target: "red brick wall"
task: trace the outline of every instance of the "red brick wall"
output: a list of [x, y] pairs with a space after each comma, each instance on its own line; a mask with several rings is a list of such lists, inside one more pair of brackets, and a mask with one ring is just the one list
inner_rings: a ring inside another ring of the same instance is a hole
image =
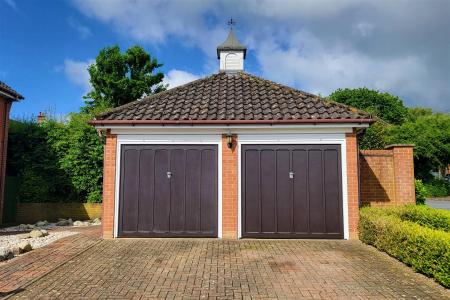
[[413, 147], [406, 145], [389, 146], [386, 150], [360, 150], [360, 171], [361, 193], [361, 201], [363, 205], [378, 206], [392, 206], [415, 203], [414, 173], [413, 158]]
[[6, 162], [7, 150], [8, 137], [9, 119], [9, 113], [11, 106], [11, 101], [0, 97], [0, 224], [2, 224], [3, 216], [4, 197], [5, 181]]
[[347, 182], [348, 204], [348, 212], [349, 230], [350, 238], [357, 238], [357, 227], [359, 220], [359, 178], [358, 171], [359, 173], [358, 162], [358, 148], [356, 134], [354, 133], [347, 133], [346, 136], [346, 149], [347, 171]]
[[391, 199], [395, 199], [395, 185], [394, 162], [394, 157], [391, 150], [360, 150], [360, 168], [361, 190], [361, 201], [363, 205], [373, 204], [376, 205], [385, 205], [391, 203]]
[[113, 238], [114, 211], [115, 189], [115, 178], [116, 162], [117, 136], [112, 134], [108, 131], [106, 134], [106, 142], [104, 146], [104, 161], [103, 184], [103, 201], [102, 224], [102, 228], [103, 238]]
[[223, 238], [227, 238], [236, 239], [238, 235], [238, 224], [238, 169], [237, 146], [237, 136], [233, 134], [233, 146], [230, 150], [227, 145], [227, 138], [225, 134], [222, 137], [222, 234]]

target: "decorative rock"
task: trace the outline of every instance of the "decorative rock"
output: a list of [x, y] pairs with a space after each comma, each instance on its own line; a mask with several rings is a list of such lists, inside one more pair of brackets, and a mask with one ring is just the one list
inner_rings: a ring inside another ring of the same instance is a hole
[[34, 225], [28, 224], [20, 224], [20, 225], [16, 227], [20, 230], [25, 230], [34, 229], [35, 227]]
[[47, 230], [42, 229], [41, 232], [43, 235], [43, 237], [50, 235], [49, 234]]
[[54, 224], [57, 226], [69, 226], [69, 221], [64, 219], [58, 219], [60, 220], [56, 223]]
[[0, 248], [0, 261], [3, 261], [13, 258], [14, 256], [13, 252], [9, 249], [4, 248]]
[[34, 230], [30, 232], [30, 237], [33, 238], [43, 237], [44, 235], [42, 231], [40, 230]]
[[85, 222], [77, 220], [78, 221], [73, 222], [73, 226], [89, 226], [90, 223], [89, 222]]
[[100, 225], [101, 224], [101, 220], [99, 218], [95, 218], [94, 221], [93, 219], [91, 224], [94, 225]]
[[47, 220], [43, 220], [45, 221], [38, 221], [35, 225], [35, 226], [40, 227], [41, 227], [45, 226], [49, 224]]
[[20, 234], [16, 235], [19, 239], [26, 239], [31, 237], [30, 233], [22, 233], [24, 234]]
[[19, 249], [19, 253], [23, 253], [31, 251], [33, 249], [31, 245], [28, 241], [23, 241], [17, 245], [18, 249]]

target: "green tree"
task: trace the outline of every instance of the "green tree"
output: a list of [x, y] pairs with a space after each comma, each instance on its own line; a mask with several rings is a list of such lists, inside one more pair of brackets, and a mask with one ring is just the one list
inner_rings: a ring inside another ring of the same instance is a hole
[[398, 97], [390, 94], [364, 88], [359, 88], [355, 89], [339, 89], [333, 92], [329, 97], [331, 100], [345, 104], [365, 111], [375, 116], [376, 122], [373, 124], [361, 134], [358, 135], [359, 145], [361, 149], [381, 149], [385, 147], [387, 143], [386, 136], [388, 130], [391, 125], [400, 125], [408, 119], [408, 110], [404, 105], [402, 100]]
[[359, 88], [355, 89], [339, 89], [333, 92], [329, 97], [332, 100], [338, 102], [363, 110], [384, 121], [391, 124], [402, 124], [406, 119], [408, 114], [408, 110], [404, 105], [402, 100], [398, 97], [390, 94], [364, 88]]
[[425, 180], [429, 180], [431, 176], [429, 171], [438, 169], [442, 171], [450, 164], [450, 115], [443, 113], [433, 113], [427, 109], [416, 109], [410, 109], [409, 120], [401, 125], [390, 127], [387, 132], [386, 139], [388, 143], [407, 143], [415, 145], [414, 153], [416, 177]]
[[47, 138], [52, 149], [57, 155], [60, 168], [66, 173], [76, 192], [79, 198], [90, 202], [101, 202], [102, 186], [103, 158], [103, 146], [95, 128], [89, 125], [88, 123], [96, 112], [94, 108], [90, 113], [85, 112], [69, 114], [67, 123], [60, 123], [53, 120], [46, 121], [43, 125], [46, 129], [48, 133]]
[[145, 95], [156, 93], [160, 91], [165, 90], [166, 86], [161, 83], [164, 77], [163, 73], [154, 71], [162, 66], [156, 59], [151, 57], [141, 46], [134, 46], [128, 49], [122, 54], [118, 46], [113, 46], [102, 49], [96, 59], [95, 63], [89, 66], [90, 81], [92, 85], [92, 89], [85, 97], [87, 106], [84, 110], [88, 110], [93, 107], [108, 108], [116, 107], [136, 100]]
[[8, 152], [8, 156], [6, 170], [8, 176], [18, 177], [19, 181], [18, 194], [18, 200], [22, 202], [48, 202], [71, 201], [76, 198], [72, 184], [64, 170], [60, 168], [56, 153], [52, 148], [47, 139], [47, 130], [43, 126], [39, 126], [36, 122], [29, 120], [17, 121], [11, 120], [9, 129]]

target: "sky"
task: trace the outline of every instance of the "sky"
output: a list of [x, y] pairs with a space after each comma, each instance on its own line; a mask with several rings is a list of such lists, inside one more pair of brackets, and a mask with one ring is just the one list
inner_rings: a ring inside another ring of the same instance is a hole
[[215, 48], [225, 40], [228, 32], [227, 19], [232, 18], [237, 21], [235, 28], [239, 40], [248, 47], [244, 71], [302, 90], [326, 96], [338, 88], [366, 87], [397, 95], [410, 107], [419, 106], [431, 107], [436, 111], [450, 112], [450, 0], [319, 0], [274, 1], [264, 0], [197, 1], [82, 0], [38, 1], [34, 0], [0, 0], [0, 79], [25, 96], [25, 100], [14, 104], [11, 113], [12, 118], [30, 118], [42, 111], [60, 115], [76, 111], [83, 105], [82, 97], [90, 88], [87, 66], [93, 62], [101, 48], [118, 44], [123, 51], [131, 46], [138, 44], [165, 65], [160, 69], [165, 75], [165, 82], [172, 87], [218, 72], [219, 65]]

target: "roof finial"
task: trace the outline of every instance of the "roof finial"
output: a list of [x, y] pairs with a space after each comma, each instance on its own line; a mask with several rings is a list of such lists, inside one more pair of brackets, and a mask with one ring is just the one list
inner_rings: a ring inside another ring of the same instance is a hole
[[233, 30], [233, 26], [236, 25], [236, 21], [231, 18], [230, 19], [227, 23], [231, 30], [232, 28]]

